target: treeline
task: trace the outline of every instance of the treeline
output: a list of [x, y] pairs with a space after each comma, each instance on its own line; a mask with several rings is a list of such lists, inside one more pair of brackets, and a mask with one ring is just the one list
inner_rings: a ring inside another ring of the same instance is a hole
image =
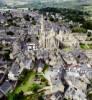
[[54, 14], [59, 13], [62, 17], [63, 15], [63, 19], [66, 20], [71, 21], [72, 20], [74, 22], [82, 24], [81, 28], [82, 26], [82, 29], [88, 30], [86, 29], [91, 29], [92, 31], [92, 21], [91, 20], [87, 20], [86, 21], [85, 16], [86, 18], [90, 16], [88, 12], [85, 12], [80, 10], [65, 8], [54, 8], [46, 7], [48, 8], [43, 8], [39, 10], [39, 12], [45, 15], [47, 11], [49, 14], [48, 18], [50, 15], [51, 14], [56, 15]]
[[78, 10], [65, 8], [54, 8], [46, 7], [48, 8], [44, 8], [40, 9], [40, 13], [46, 14], [45, 13], [47, 12], [55, 14], [55, 13], [59, 13], [64, 16], [65, 19], [71, 20], [75, 22], [81, 22], [81, 24], [84, 20], [85, 22], [84, 16], [88, 16], [89, 14], [86, 12], [85, 12]]

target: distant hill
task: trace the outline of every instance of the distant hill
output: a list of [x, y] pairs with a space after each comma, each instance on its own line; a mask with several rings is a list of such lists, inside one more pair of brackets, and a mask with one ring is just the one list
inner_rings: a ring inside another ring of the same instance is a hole
[[79, 9], [80, 11], [80, 9], [88, 11], [92, 11], [91, 9], [92, 7], [92, 0], [0, 0], [0, 7], [2, 7], [6, 5], [8, 6], [6, 7], [15, 7], [22, 8], [23, 6], [23, 8], [27, 7], [28, 8], [34, 8], [39, 9], [48, 7], [63, 8], [64, 8]]
[[4, 7], [5, 6], [5, 2], [2, 0], [0, 0], [0, 7]]
[[40, 8], [47, 7], [51, 7], [64, 8], [71, 8], [80, 9], [84, 7], [86, 5], [92, 5], [92, 0], [30, 0], [32, 1], [27, 4], [21, 5], [15, 5], [18, 7], [24, 7], [35, 8], [39, 9]]

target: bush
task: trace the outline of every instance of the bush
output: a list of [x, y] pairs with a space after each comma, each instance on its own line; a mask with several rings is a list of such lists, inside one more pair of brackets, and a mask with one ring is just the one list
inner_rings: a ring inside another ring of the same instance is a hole
[[92, 30], [92, 21], [90, 20], [86, 21], [84, 21], [83, 26], [85, 29], [89, 29]]
[[72, 27], [72, 32], [73, 32], [76, 33], [74, 32], [82, 33], [86, 33], [88, 31], [84, 28], [80, 27], [74, 27], [73, 29]]

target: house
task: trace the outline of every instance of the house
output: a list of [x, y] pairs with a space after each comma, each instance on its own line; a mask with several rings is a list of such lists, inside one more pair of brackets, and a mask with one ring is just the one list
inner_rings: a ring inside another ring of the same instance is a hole
[[92, 30], [87, 30], [87, 33], [90, 33], [92, 36]]
[[27, 50], [28, 52], [38, 50], [38, 42], [36, 38], [36, 35], [34, 34], [30, 34], [32, 35], [27, 34], [26, 37], [25, 41], [26, 43]]
[[3, 24], [4, 23], [6, 19], [0, 11], [0, 23]]
[[20, 62], [20, 66], [21, 68], [30, 70], [33, 64], [33, 63], [31, 59], [26, 59], [28, 58], [25, 59]]
[[5, 96], [12, 88], [12, 86], [8, 80], [7, 80], [0, 86], [0, 90]]
[[53, 93], [57, 92], [58, 91], [64, 92], [64, 86], [61, 80], [61, 75], [60, 77], [61, 74], [59, 73], [61, 73], [59, 68], [51, 68], [45, 73], [44, 77], [48, 80], [50, 87], [50, 92]]
[[20, 71], [20, 67], [17, 63], [13, 63], [11, 68], [8, 74], [8, 78], [11, 80], [18, 80], [18, 78], [21, 72]]
[[81, 63], [86, 63], [88, 60], [88, 58], [84, 51], [82, 51], [78, 49], [74, 50], [71, 52], [72, 54], [75, 58], [78, 63], [80, 62]]
[[77, 64], [77, 62], [75, 58], [72, 54], [73, 53], [67, 52], [69, 53], [65, 53], [63, 56], [64, 60], [68, 63], [66, 64]]
[[0, 90], [0, 100], [4, 95]]
[[6, 76], [7, 70], [7, 65], [6, 64], [4, 65], [0, 65], [0, 84], [3, 82]]
[[27, 43], [27, 51], [29, 52], [33, 50], [37, 50], [37, 45], [36, 47], [35, 43]]
[[39, 49], [39, 51], [38, 49], [36, 55], [37, 59], [44, 59], [44, 61], [48, 60], [49, 54], [48, 50]]
[[46, 95], [44, 96], [44, 100], [63, 100], [64, 98], [63, 99], [64, 95], [63, 97], [64, 94], [60, 91], [56, 91], [58, 92], [55, 92], [51, 94]]
[[80, 89], [76, 89], [76, 88], [70, 86], [66, 92], [65, 95], [66, 100], [67, 99], [71, 98], [69, 99], [78, 100], [87, 100], [86, 97], [86, 96], [85, 92], [81, 91]]

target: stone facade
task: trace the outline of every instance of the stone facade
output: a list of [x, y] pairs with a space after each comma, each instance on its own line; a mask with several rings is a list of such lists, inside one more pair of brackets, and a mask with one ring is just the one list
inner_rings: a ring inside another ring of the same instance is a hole
[[60, 43], [68, 47], [76, 47], [80, 44], [79, 43], [76, 37], [71, 33], [69, 33], [60, 29], [59, 31], [59, 35], [58, 32], [55, 31], [53, 27], [50, 31], [45, 31], [45, 29], [44, 20], [42, 16], [41, 21], [41, 30], [39, 43], [41, 47], [46, 48], [51, 50], [52, 49], [53, 50], [58, 48], [60, 44]]

